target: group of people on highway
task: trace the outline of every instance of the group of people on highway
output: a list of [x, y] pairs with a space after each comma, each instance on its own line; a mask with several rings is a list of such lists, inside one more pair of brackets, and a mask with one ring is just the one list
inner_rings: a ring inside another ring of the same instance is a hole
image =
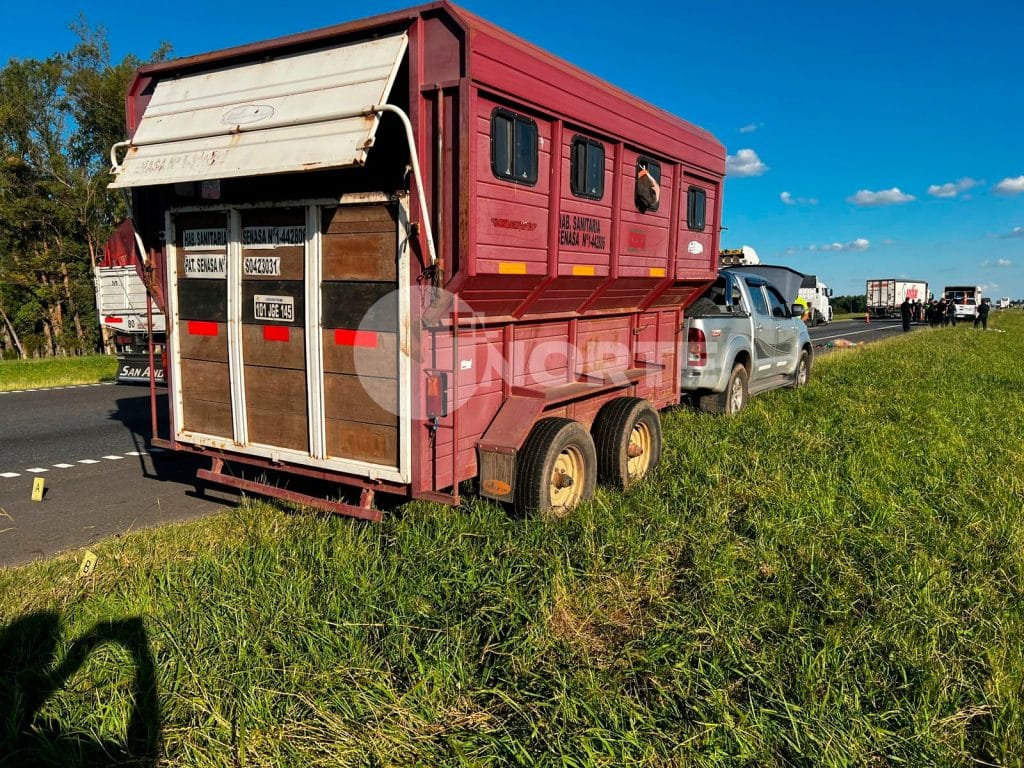
[[[954, 302], [943, 298], [937, 301], [934, 298], [923, 304], [921, 300], [911, 301], [906, 297], [900, 306], [900, 314], [904, 331], [909, 331], [912, 322], [920, 322], [925, 321], [932, 327], [956, 326], [958, 319]], [[976, 329], [979, 324], [987, 331], [987, 322], [990, 306], [987, 302], [983, 302], [977, 306], [973, 325]]]

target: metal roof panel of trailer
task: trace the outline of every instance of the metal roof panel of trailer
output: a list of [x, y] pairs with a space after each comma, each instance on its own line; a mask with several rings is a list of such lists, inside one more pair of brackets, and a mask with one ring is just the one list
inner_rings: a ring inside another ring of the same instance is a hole
[[[138, 72], [137, 79], [177, 76], [249, 61], [261, 60], [274, 53], [284, 55], [408, 30], [417, 19], [442, 16], [454, 22], [465, 35], [468, 60], [464, 65], [467, 77], [480, 87], [496, 87], [502, 84], [477, 81], [473, 68], [477, 47], [489, 43], [509, 46], [564, 77], [576, 81], [580, 87], [602, 101], [616, 102], [615, 111], [594, 109], [593, 128], [611, 134], [622, 134], [604, 123], [625, 114], [634, 114], [634, 122], [643, 122], [655, 133], [662, 135], [667, 140], [644, 148], [665, 153], [667, 158], [680, 159], [685, 153], [665, 144], [675, 144], [671, 137], [685, 132], [690, 148], [706, 155], [709, 162], [704, 170], [715, 176], [724, 176], [726, 148], [709, 132], [665, 110], [655, 106], [456, 5], [442, 1], [412, 7], [310, 31], [143, 66]], [[579, 123], [584, 115], [570, 114], [561, 116]], [[547, 110], [557, 112], [556, 104], [538, 104]]]

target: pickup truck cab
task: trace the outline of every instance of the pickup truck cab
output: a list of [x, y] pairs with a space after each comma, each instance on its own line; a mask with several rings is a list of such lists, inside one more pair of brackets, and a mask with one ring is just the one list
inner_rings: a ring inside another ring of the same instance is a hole
[[682, 390], [688, 393], [702, 411], [718, 413], [735, 413], [743, 408], [749, 396], [782, 386], [799, 387], [809, 380], [813, 351], [807, 328], [801, 318], [802, 306], [788, 304], [777, 288], [762, 277], [723, 268], [716, 281], [687, 311], [685, 324], [687, 347], [682, 366]]

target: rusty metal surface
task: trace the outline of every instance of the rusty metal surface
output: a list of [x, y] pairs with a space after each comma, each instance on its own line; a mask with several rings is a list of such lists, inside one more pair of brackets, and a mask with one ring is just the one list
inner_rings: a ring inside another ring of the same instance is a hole
[[365, 112], [368, 108], [386, 102], [408, 43], [405, 33], [322, 50], [158, 81], [112, 187], [128, 187], [358, 165], [365, 162], [367, 150], [372, 145], [379, 117]]
[[[379, 523], [383, 515], [379, 510], [330, 500], [303, 494], [267, 484], [226, 475], [211, 470], [199, 469], [196, 475], [201, 479], [269, 497], [306, 505], [344, 515]], [[362, 497], [372, 503], [372, 490], [368, 495], [365, 489]]]
[[521, 446], [545, 404], [543, 396], [530, 394], [534, 396], [514, 396], [506, 398], [497, 414], [477, 444], [482, 450], [509, 449], [517, 449]]

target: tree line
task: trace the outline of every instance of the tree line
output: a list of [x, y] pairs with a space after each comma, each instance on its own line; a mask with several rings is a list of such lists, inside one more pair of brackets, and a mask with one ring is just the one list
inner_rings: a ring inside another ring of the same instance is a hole
[[[96, 313], [92, 268], [103, 255], [103, 245], [117, 223], [127, 215], [123, 194], [109, 190], [109, 147], [125, 138], [124, 95], [135, 71], [144, 61], [131, 54], [114, 63], [104, 31], [91, 29], [82, 21], [72, 26], [79, 40], [72, 50], [41, 59], [10, 59], [0, 70], [0, 356], [21, 358], [80, 354], [97, 350], [101, 341]], [[171, 48], [165, 44], [150, 57], [150, 61], [164, 58]]]
[[862, 314], [866, 312], [866, 294], [859, 294], [857, 295], [850, 295], [836, 296], [831, 299], [831, 305], [835, 313], [851, 313]]

